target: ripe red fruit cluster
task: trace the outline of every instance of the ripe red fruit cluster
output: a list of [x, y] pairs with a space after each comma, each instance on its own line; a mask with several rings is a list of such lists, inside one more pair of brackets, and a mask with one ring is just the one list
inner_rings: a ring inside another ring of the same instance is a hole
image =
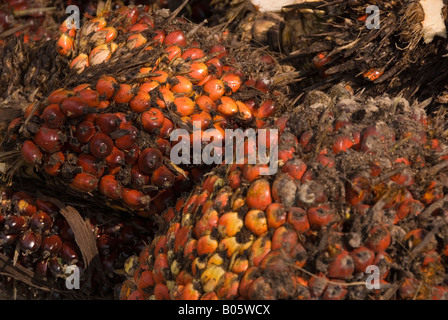
[[[79, 73], [96, 72], [96, 76], [92, 82], [54, 90], [38, 110], [31, 109], [22, 117], [14, 120], [9, 129], [9, 136], [20, 145], [23, 160], [45, 174], [62, 180], [78, 192], [101, 194], [112, 200], [119, 200], [132, 210], [140, 210], [142, 215], [147, 215], [151, 202], [160, 192], [183, 182], [188, 174], [173, 165], [170, 159], [170, 150], [177, 141], [170, 141], [170, 135], [176, 128], [187, 128], [191, 133], [194, 122], [199, 124], [202, 138], [224, 143], [224, 130], [228, 128], [262, 126], [267, 118], [273, 115], [280, 104], [281, 90], [267, 84], [260, 88], [258, 79], [250, 79], [250, 70], [237, 66], [236, 61], [243, 56], [233, 55], [220, 39], [211, 38], [211, 43], [199, 36], [189, 36], [188, 32], [193, 26], [181, 19], [168, 23], [160, 17], [151, 15], [145, 11], [145, 7], [121, 7], [114, 12], [104, 11], [97, 17], [88, 19], [79, 30], [67, 28], [66, 21], [61, 26], [61, 35], [57, 44], [59, 53], [70, 60], [74, 52], [79, 54], [68, 64]], [[131, 79], [103, 73], [103, 69], [111, 70], [121, 55], [139, 53], [145, 58]], [[273, 64], [265, 64], [266, 75], [273, 71]], [[28, 119], [25, 130], [20, 134], [20, 126]], [[250, 91], [251, 99], [242, 98]]]
[[[444, 193], [432, 182], [435, 176], [419, 176], [421, 168], [434, 157], [443, 163], [443, 155], [433, 146], [448, 143], [440, 134], [435, 136], [439, 144], [431, 143], [426, 134], [430, 127], [425, 118], [423, 108], [417, 104], [409, 105], [406, 100], [384, 98], [356, 101], [348, 88], [338, 85], [330, 90], [330, 94], [316, 91], [310, 93], [303, 103], [291, 114], [272, 120], [268, 127], [279, 129], [278, 149], [281, 162], [275, 176], [260, 176], [260, 165], [238, 164], [223, 166], [204, 178], [200, 186], [161, 215], [167, 225], [140, 254], [136, 271], [123, 283], [120, 299], [320, 299], [377, 299], [387, 289], [369, 290], [365, 285], [367, 266], [378, 267], [379, 282], [382, 286], [404, 280], [398, 299], [442, 297], [448, 292], [444, 277], [447, 249], [446, 240], [434, 237], [422, 248], [417, 248], [434, 225], [421, 217]], [[418, 271], [412, 279], [400, 272], [410, 264]], [[443, 217], [446, 210], [438, 209], [430, 213], [433, 218]], [[414, 261], [405, 260], [406, 253], [416, 248]], [[426, 179], [426, 183], [417, 186], [415, 182]]]
[[[57, 282], [72, 273], [65, 273], [67, 266], [74, 265], [79, 266], [82, 285], [88, 284], [93, 290], [97, 290], [99, 286], [106, 288], [97, 274], [93, 278], [95, 283], [90, 283], [85, 273], [85, 268], [80, 250], [75, 240], [74, 234], [70, 226], [56, 205], [50, 201], [39, 199], [28, 193], [4, 188], [1, 195], [0, 212], [0, 252], [13, 260], [17, 251], [18, 254], [18, 264], [34, 272], [37, 278], [50, 281], [64, 288], [65, 282]], [[131, 222], [108, 222], [98, 221], [93, 215], [89, 220], [96, 242], [104, 273], [109, 280], [116, 284], [123, 280], [114, 272], [121, 268], [126, 258], [141, 251], [148, 239], [150, 226], [146, 220], [135, 219]], [[88, 294], [98, 293], [93, 291]], [[107, 290], [111, 291], [112, 287]]]

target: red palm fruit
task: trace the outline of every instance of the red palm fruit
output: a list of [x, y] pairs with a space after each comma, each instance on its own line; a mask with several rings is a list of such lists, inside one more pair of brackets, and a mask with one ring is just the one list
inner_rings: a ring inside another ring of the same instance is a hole
[[58, 104], [60, 103], [67, 98], [75, 95], [75, 92], [70, 90], [66, 90], [66, 89], [61, 88], [54, 91], [50, 94], [48, 98], [48, 102], [51, 104]]
[[164, 31], [162, 30], [156, 30], [154, 31], [155, 35], [153, 38], [153, 40], [159, 43], [163, 43], [163, 41], [166, 35]]
[[23, 232], [27, 228], [28, 222], [23, 216], [17, 216], [13, 215], [15, 216], [8, 216], [5, 218], [4, 227], [7, 233], [10, 234], [18, 234]]
[[328, 168], [332, 168], [335, 166], [335, 162], [334, 158], [329, 156], [325, 154], [319, 154], [316, 159], [322, 166]]
[[136, 33], [136, 34], [131, 35], [127, 38], [126, 45], [129, 49], [133, 49], [137, 48], [141, 46], [147, 42], [147, 38], [140, 33]]
[[22, 157], [26, 162], [30, 164], [35, 165], [41, 164], [42, 160], [42, 154], [38, 147], [31, 141], [30, 140], [26, 140], [23, 144], [21, 148], [21, 153]]
[[62, 112], [66, 117], [70, 118], [74, 118], [82, 116], [87, 114], [91, 111], [90, 110], [89, 106], [82, 100], [78, 97], [71, 97], [64, 99], [60, 105], [60, 108]]
[[158, 128], [162, 128], [164, 121], [165, 117], [161, 111], [155, 108], [151, 108], [147, 111], [143, 113], [141, 117], [141, 122], [143, 127], [146, 131], [150, 133], [154, 131], [154, 130]]
[[269, 181], [265, 179], [259, 179], [252, 183], [248, 190], [247, 195], [247, 204], [249, 209], [255, 209], [264, 210], [272, 201], [270, 186]]
[[166, 87], [163, 87], [159, 89], [159, 96], [156, 100], [157, 105], [161, 108], [163, 109], [172, 104], [173, 102], [174, 104], [175, 98], [174, 93]]
[[174, 103], [175, 109], [181, 116], [189, 116], [193, 114], [195, 110], [195, 102], [191, 99], [188, 97], [182, 96], [174, 99]]
[[168, 287], [166, 285], [159, 283], [157, 283], [154, 289], [154, 295], [157, 301], [158, 300], [171, 300]]
[[355, 267], [354, 271], [358, 273], [365, 273], [368, 266], [373, 264], [374, 258], [375, 260], [375, 253], [366, 247], [362, 246], [358, 248], [357, 248], [350, 252], [350, 254], [354, 262], [354, 267]]
[[62, 241], [58, 235], [52, 235], [43, 238], [42, 243], [40, 249], [44, 256], [45, 257], [52, 256], [56, 256], [59, 252], [62, 246]]
[[211, 79], [204, 84], [203, 87], [204, 92], [209, 96], [212, 101], [215, 101], [222, 97], [225, 93], [225, 85], [222, 80], [215, 79]]
[[100, 101], [98, 106], [97, 109], [105, 109], [109, 107], [110, 106], [110, 102], [108, 101]]
[[149, 29], [150, 25], [146, 24], [148, 23], [143, 23], [139, 22], [134, 24], [129, 27], [128, 32], [133, 33], [138, 32], [142, 32]]
[[75, 136], [78, 141], [83, 144], [88, 143], [95, 134], [96, 132], [95, 126], [93, 122], [89, 121], [83, 121], [78, 125], [76, 129]]
[[28, 253], [36, 252], [40, 247], [42, 242], [42, 238], [40, 233], [29, 230], [20, 237], [19, 242], [19, 243], [21, 250], [25, 252], [25, 254], [30, 254]]
[[272, 250], [280, 249], [284, 251], [285, 254], [289, 255], [298, 243], [298, 236], [296, 232], [289, 227], [285, 227], [284, 225], [276, 229], [272, 237]]
[[150, 196], [147, 195], [135, 189], [123, 188], [122, 191], [122, 198], [125, 203], [132, 209], [142, 209], [146, 207], [147, 207], [151, 200]]
[[141, 171], [145, 173], [150, 174], [161, 165], [162, 159], [163, 157], [160, 151], [156, 149], [152, 148], [145, 148], [140, 154], [138, 160], [138, 165]]
[[125, 156], [124, 152], [114, 146], [113, 145], [112, 151], [105, 159], [107, 165], [112, 168], [115, 167], [122, 166], [125, 162]]
[[139, 92], [144, 92], [149, 94], [152, 91], [160, 86], [159, 82], [155, 81], [147, 81], [149, 82], [144, 82], [139, 88]]
[[101, 132], [105, 134], [109, 134], [119, 129], [119, 128], [121, 124], [121, 120], [118, 116], [118, 115], [111, 113], [109, 113], [99, 114], [95, 121], [95, 123], [99, 128]]
[[272, 116], [276, 109], [276, 106], [273, 100], [266, 100], [254, 113], [255, 117], [260, 118], [264, 118]]
[[140, 113], [144, 112], [149, 109], [149, 108], [151, 104], [150, 98], [151, 99], [150, 95], [146, 92], [142, 91], [139, 91], [131, 100], [129, 105], [131, 109], [135, 112]]
[[77, 263], [79, 260], [78, 254], [76, 252], [73, 245], [72, 245], [68, 243], [63, 243], [59, 253], [60, 256], [64, 262], [70, 265]]
[[166, 166], [162, 165], [155, 169], [151, 176], [151, 182], [156, 186], [163, 189], [170, 187], [174, 184], [175, 180], [175, 176], [174, 175]]
[[[150, 80], [155, 81], [162, 85], [167, 83], [168, 81], [169, 75], [166, 71], [158, 70], [154, 72], [158, 76], [154, 76], [150, 77]], [[168, 88], [169, 90], [169, 87]]]
[[38, 131], [33, 138], [34, 142], [39, 148], [45, 152], [50, 153], [56, 152], [61, 149], [65, 139], [65, 136], [59, 131], [55, 129], [51, 129], [43, 126], [41, 126]]
[[226, 47], [223, 45], [215, 45], [211, 47], [209, 51], [211, 53], [209, 54], [217, 53], [221, 53], [215, 57], [219, 59], [222, 58], [228, 55], [228, 51]]
[[177, 45], [182, 47], [186, 45], [187, 42], [184, 32], [180, 30], [176, 30], [167, 34], [164, 39], [163, 42], [165, 45]]
[[230, 172], [228, 176], [228, 181], [229, 185], [232, 189], [236, 189], [240, 187], [241, 185], [241, 171], [232, 171], [234, 172]]
[[125, 129], [122, 130], [127, 130], [124, 135], [115, 138], [115, 146], [120, 149], [122, 150], [126, 150], [132, 147], [136, 143], [138, 135], [138, 129], [133, 126], [130, 126]]
[[261, 173], [260, 173], [263, 168], [267, 168], [267, 165], [245, 165], [243, 171], [243, 178], [249, 182], [255, 181], [255, 180], [260, 178], [261, 177]]
[[37, 209], [33, 204], [34, 201], [30, 201], [22, 199], [20, 199], [16, 205], [16, 207], [17, 213], [21, 214], [21, 215], [30, 217], [31, 216], [36, 213]]
[[114, 97], [114, 101], [117, 103], [123, 103], [121, 104], [127, 103], [131, 102], [130, 101], [134, 96], [133, 89], [132, 91], [132, 86], [128, 84], [120, 84], [117, 91], [116, 92]]
[[305, 210], [301, 208], [297, 207], [293, 207], [289, 209], [287, 217], [287, 221], [294, 229], [297, 233], [303, 233], [307, 232], [310, 228], [310, 223], [309, 223], [307, 214]]
[[372, 251], [377, 252], [385, 251], [389, 246], [391, 242], [391, 236], [388, 230], [387, 230], [385, 226], [377, 225], [372, 228], [368, 233], [368, 238], [366, 239], [365, 246], [372, 250]]
[[110, 100], [113, 96], [115, 92], [115, 90], [119, 88], [117, 81], [113, 77], [109, 76], [102, 76], [97, 82], [96, 86], [96, 90], [100, 95], [100, 97], [106, 100]]
[[96, 133], [92, 138], [89, 143], [90, 151], [90, 153], [99, 159], [103, 159], [107, 157], [112, 152], [114, 144], [111, 138], [107, 135], [103, 133]]
[[308, 218], [310, 225], [313, 230], [318, 230], [327, 225], [334, 220], [335, 217], [334, 210], [329, 207], [328, 205], [320, 205], [320, 206], [309, 208], [307, 212]]
[[218, 213], [215, 209], [211, 208], [207, 209], [209, 210], [204, 211], [202, 215], [198, 221], [197, 221], [193, 230], [194, 235], [198, 238], [205, 234], [208, 231], [212, 232], [213, 228], [217, 227], [219, 219], [218, 218]]
[[197, 84], [205, 79], [208, 75], [208, 68], [206, 64], [202, 62], [194, 62], [189, 65], [188, 70], [188, 74], [187, 72], [186, 76], [193, 84]]
[[158, 149], [162, 152], [163, 155], [168, 157], [170, 155], [171, 147], [171, 143], [167, 140], [159, 138], [156, 142], [157, 144]]
[[234, 299], [237, 297], [238, 293], [239, 282], [238, 275], [232, 272], [227, 271], [221, 279], [219, 285], [218, 283], [217, 291], [217, 295], [220, 300], [227, 300]]
[[271, 84], [270, 80], [266, 79], [257, 79], [255, 82], [254, 87], [260, 91], [264, 93], [269, 93], [267, 92], [271, 91]]
[[154, 263], [153, 275], [156, 283], [164, 283], [166, 280], [165, 276], [169, 271], [169, 265], [167, 257], [167, 255], [163, 253], [159, 253], [156, 257]]
[[55, 277], [61, 276], [63, 273], [63, 268], [59, 261], [60, 260], [56, 257], [53, 257], [48, 260], [48, 267], [52, 275]]
[[214, 101], [209, 97], [205, 95], [200, 95], [196, 97], [195, 102], [198, 105], [200, 110], [210, 113], [212, 110], [216, 110], [216, 105]]
[[354, 144], [354, 143], [350, 137], [345, 135], [339, 135], [334, 138], [332, 149], [334, 154], [337, 154], [341, 152], [344, 152], [351, 148]]
[[53, 215], [59, 212], [59, 208], [54, 204], [48, 201], [40, 200], [41, 199], [36, 199], [36, 206], [38, 210], [42, 210], [51, 215]]
[[209, 128], [212, 122], [212, 119], [209, 113], [204, 111], [202, 111], [202, 112], [191, 115], [191, 121], [194, 125], [195, 122], [199, 122], [201, 130], [205, 130]]
[[298, 158], [294, 158], [285, 162], [285, 163], [282, 168], [282, 172], [289, 174], [292, 178], [299, 180], [301, 179], [307, 168], [306, 164], [300, 159]]
[[138, 289], [142, 290], [147, 288], [149, 287], [153, 287], [155, 283], [154, 281], [153, 272], [150, 270], [144, 270], [140, 273], [136, 273], [136, 275], [139, 274], [138, 275], [135, 280], [136, 284]]
[[90, 88], [86, 88], [78, 92], [78, 95], [82, 101], [86, 103], [89, 107], [96, 108], [99, 106], [100, 102], [100, 96], [98, 92]]
[[221, 79], [224, 83], [230, 90], [233, 94], [234, 93], [239, 90], [243, 82], [240, 76], [234, 73], [226, 73]]
[[120, 182], [118, 181], [114, 175], [106, 175], [101, 178], [101, 179], [99, 183], [99, 189], [100, 193], [111, 199], [116, 200], [120, 200], [122, 196], [122, 186]]
[[63, 56], [67, 56], [70, 55], [73, 50], [74, 44], [74, 39], [67, 34], [65, 33], [64, 33], [59, 36], [57, 43], [57, 50], [59, 54]]
[[218, 241], [214, 239], [211, 235], [205, 235], [201, 237], [198, 240], [196, 248], [197, 254], [200, 256], [206, 254], [211, 254], [215, 252], [217, 250], [218, 246]]
[[249, 288], [253, 281], [255, 280], [259, 277], [258, 272], [258, 268], [254, 267], [249, 267], [245, 272], [240, 282], [239, 291], [240, 297], [247, 300], [248, 296]]
[[218, 231], [221, 235], [223, 237], [231, 237], [235, 235], [240, 231], [244, 224], [242, 220], [243, 219], [240, 219], [237, 212], [227, 212], [222, 215], [219, 219], [218, 224]]
[[225, 117], [229, 117], [234, 115], [238, 113], [238, 106], [235, 101], [231, 98], [226, 96], [222, 96], [222, 97], [217, 100], [216, 99], [217, 110], [219, 113]]
[[49, 104], [44, 110], [41, 117], [48, 128], [55, 129], [60, 128], [65, 122], [65, 117], [60, 108], [58, 104]]
[[266, 209], [266, 215], [268, 227], [276, 229], [283, 225], [286, 221], [287, 217], [287, 213], [283, 205], [279, 203], [271, 203]]
[[263, 211], [259, 210], [252, 210], [248, 211], [245, 217], [244, 223], [247, 228], [253, 233], [258, 236], [262, 235], [263, 234], [268, 231], [268, 228], [266, 215]]
[[8, 138], [9, 138], [14, 141], [17, 141], [19, 131], [23, 124], [23, 119], [20, 117], [13, 119], [9, 124], [7, 130]]
[[353, 259], [347, 251], [343, 250], [343, 251], [335, 255], [331, 260], [327, 271], [327, 275], [329, 278], [346, 279], [350, 277], [353, 273], [355, 269], [355, 264]]
[[93, 156], [89, 154], [80, 154], [78, 157], [77, 165], [81, 167], [83, 171], [83, 172], [91, 174], [98, 178], [101, 177], [104, 171], [104, 165], [100, 160]]
[[217, 58], [212, 58], [206, 62], [206, 64], [208, 67], [209, 73], [219, 77], [220, 76], [222, 75], [223, 70], [223, 66], [224, 66], [221, 60]]
[[48, 262], [47, 260], [39, 260], [36, 264], [34, 270], [34, 271], [38, 278], [46, 279], [49, 273]]
[[61, 166], [65, 161], [65, 157], [63, 153], [61, 152], [56, 152], [46, 157], [44, 165], [44, 169], [46, 173], [52, 176], [56, 176], [59, 175]]
[[308, 281], [308, 286], [312, 297], [317, 298], [321, 297], [325, 290], [327, 286], [328, 282], [328, 278], [322, 273], [321, 273], [317, 276], [312, 276]]
[[182, 55], [182, 59], [187, 60], [187, 59], [194, 60], [201, 58], [205, 56], [205, 54], [203, 50], [199, 48], [192, 48], [185, 50]]
[[182, 53], [182, 49], [179, 46], [173, 45], [166, 47], [165, 52], [167, 53], [168, 61], [172, 61], [172, 60], [180, 57]]
[[347, 293], [347, 289], [346, 286], [340, 285], [334, 283], [330, 283], [325, 290], [322, 297], [325, 300], [340, 300], [344, 299]]
[[79, 190], [83, 192], [90, 192], [95, 191], [98, 185], [98, 178], [91, 174], [82, 172], [76, 175], [72, 181], [70, 185], [73, 188]]
[[240, 120], [249, 122], [249, 121], [253, 120], [253, 114], [249, 107], [247, 105], [240, 101], [236, 101], [236, 103], [238, 107], [238, 117]]

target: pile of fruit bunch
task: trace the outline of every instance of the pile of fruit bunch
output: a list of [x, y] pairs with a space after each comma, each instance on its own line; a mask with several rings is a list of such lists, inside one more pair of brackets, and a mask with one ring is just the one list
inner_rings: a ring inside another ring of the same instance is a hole
[[[37, 298], [28, 295], [34, 293], [38, 298], [63, 296], [67, 291], [65, 280], [72, 272], [67, 271], [67, 267], [75, 265], [79, 268], [81, 293], [86, 296], [113, 296], [114, 286], [120, 283], [123, 279], [119, 271], [128, 257], [139, 253], [150, 238], [151, 227], [147, 219], [118, 220], [90, 214], [89, 225], [96, 241], [96, 245], [102, 267], [100, 271], [85, 266], [81, 251], [77, 244], [73, 230], [56, 204], [46, 199], [43, 195], [35, 196], [30, 193], [9, 188], [4, 188], [1, 195], [0, 230], [0, 253], [9, 258], [16, 265], [21, 266], [33, 272], [35, 279], [44, 281], [52, 290], [52, 294], [41, 290], [31, 291], [29, 285], [17, 283], [18, 293], [31, 298]], [[12, 279], [5, 274], [2, 280], [7, 287], [14, 285]]]
[[[213, 170], [191, 194], [181, 198], [161, 215], [166, 224], [138, 257], [130, 257], [126, 265], [127, 279], [122, 286], [119, 299], [413, 299], [448, 299], [448, 281], [445, 270], [448, 252], [448, 227], [446, 223], [445, 185], [448, 174], [448, 148], [444, 115], [428, 119], [424, 109], [428, 102], [410, 103], [402, 98], [354, 96], [351, 86], [339, 84], [326, 91], [312, 91], [292, 112], [270, 118], [265, 127], [279, 130], [278, 144], [269, 144], [278, 148], [278, 172], [273, 175], [260, 176], [260, 169], [267, 165], [235, 164], [223, 165]], [[369, 266], [376, 272], [378, 287], [370, 289], [366, 286], [367, 277], [372, 275]]]
[[202, 141], [223, 141], [225, 128], [250, 128], [264, 125], [266, 118], [278, 112], [284, 105], [286, 88], [285, 83], [292, 80], [291, 73], [285, 73], [273, 59], [262, 50], [250, 50], [249, 45], [234, 41], [219, 29], [209, 29], [169, 15], [164, 11], [150, 12], [148, 6], [129, 6], [113, 11], [104, 11], [96, 17], [83, 20], [81, 30], [66, 29], [66, 21], [61, 26], [62, 33], [57, 42], [57, 49], [72, 71], [65, 78], [63, 83], [46, 98], [31, 104], [22, 115], [11, 122], [8, 129], [9, 152], [20, 151], [20, 162], [31, 166], [51, 184], [69, 186], [75, 195], [91, 195], [109, 201], [114, 201], [144, 216], [161, 210], [170, 191], [164, 191], [176, 185], [188, 186], [192, 178], [201, 178], [201, 170], [192, 166], [178, 166], [170, 160], [170, 150], [177, 141], [170, 141], [170, 133], [179, 128], [192, 132], [193, 122], [199, 123]]

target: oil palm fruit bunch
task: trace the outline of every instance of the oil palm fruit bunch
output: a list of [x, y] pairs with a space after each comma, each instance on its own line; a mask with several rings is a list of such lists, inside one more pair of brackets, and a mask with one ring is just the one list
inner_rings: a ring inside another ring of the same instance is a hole
[[[228, 14], [224, 19], [230, 23], [231, 30], [237, 30], [247, 38], [268, 45], [273, 49], [286, 53], [286, 60], [292, 63], [307, 79], [301, 82], [299, 88], [307, 91], [317, 89], [322, 90], [342, 81], [350, 81], [354, 89], [362, 88], [371, 95], [381, 94], [387, 92], [393, 95], [404, 94], [405, 98], [417, 97], [422, 100], [430, 97], [437, 98], [439, 103], [447, 103], [447, 93], [432, 88], [444, 88], [446, 67], [441, 57], [446, 54], [445, 40], [446, 36], [447, 7], [442, 0], [426, 1], [371, 1], [352, 0], [348, 1], [308, 1], [284, 7], [281, 12], [260, 12], [248, 1], [230, 1], [231, 9], [225, 10]], [[220, 12], [220, 3], [225, 2], [228, 7], [228, 1], [215, 0], [216, 11]], [[424, 75], [420, 78], [415, 78], [415, 73]]]
[[184, 129], [191, 135], [194, 122], [198, 123], [203, 141], [223, 140], [225, 128], [262, 126], [266, 118], [281, 111], [284, 106], [286, 88], [285, 84], [292, 80], [292, 73], [285, 73], [273, 59], [262, 50], [250, 50], [249, 46], [239, 42], [217, 29], [209, 29], [166, 14], [166, 11], [151, 12], [148, 6], [124, 6], [115, 11], [104, 10], [96, 17], [83, 19], [81, 29], [67, 28], [67, 20], [61, 26], [61, 34], [57, 42], [57, 50], [71, 71], [60, 86], [44, 99], [32, 103], [21, 117], [14, 119], [9, 126], [9, 152], [20, 151], [21, 161], [34, 168], [47, 179], [63, 186], [68, 186], [78, 194], [102, 196], [111, 201], [119, 201], [131, 210], [138, 210], [139, 214], [146, 215], [154, 198], [175, 185], [185, 185], [185, 180], [200, 176], [200, 172], [175, 165], [170, 159], [170, 150], [178, 141], [170, 141], [170, 134], [176, 129]]
[[[59, 290], [66, 291], [65, 280], [71, 273], [67, 268], [74, 265], [79, 268], [81, 292], [86, 295], [95, 296], [104, 295], [112, 295], [113, 286], [121, 282], [123, 278], [115, 271], [120, 269], [126, 259], [134, 254], [138, 254], [149, 240], [151, 227], [145, 219], [119, 220], [91, 215], [88, 220], [99, 256], [103, 278], [100, 277], [100, 271], [87, 268], [73, 230], [58, 206], [41, 195], [37, 196], [10, 188], [3, 188], [1, 196], [0, 231], [0, 252], [11, 260], [14, 265], [21, 266], [33, 272], [35, 278], [46, 282]], [[26, 289], [27, 285], [23, 285], [21, 289]], [[40, 296], [44, 295], [44, 291], [40, 291]], [[8, 281], [6, 276], [3, 280]]]
[[[224, 164], [204, 177], [201, 185], [162, 214], [165, 225], [138, 257], [130, 257], [125, 265], [128, 279], [122, 284], [120, 299], [372, 299], [447, 298], [448, 286], [445, 270], [447, 247], [444, 183], [447, 172], [447, 140], [443, 132], [446, 128], [444, 117], [427, 118], [424, 109], [426, 103], [410, 103], [402, 98], [354, 96], [350, 86], [339, 84], [326, 92], [313, 91], [291, 113], [270, 119], [265, 128], [278, 129], [278, 143], [270, 143], [269, 147], [277, 146], [279, 167], [275, 175], [259, 175], [264, 164]], [[379, 288], [367, 289], [366, 282], [368, 265], [376, 268]], [[246, 157], [251, 148], [245, 147]]]

